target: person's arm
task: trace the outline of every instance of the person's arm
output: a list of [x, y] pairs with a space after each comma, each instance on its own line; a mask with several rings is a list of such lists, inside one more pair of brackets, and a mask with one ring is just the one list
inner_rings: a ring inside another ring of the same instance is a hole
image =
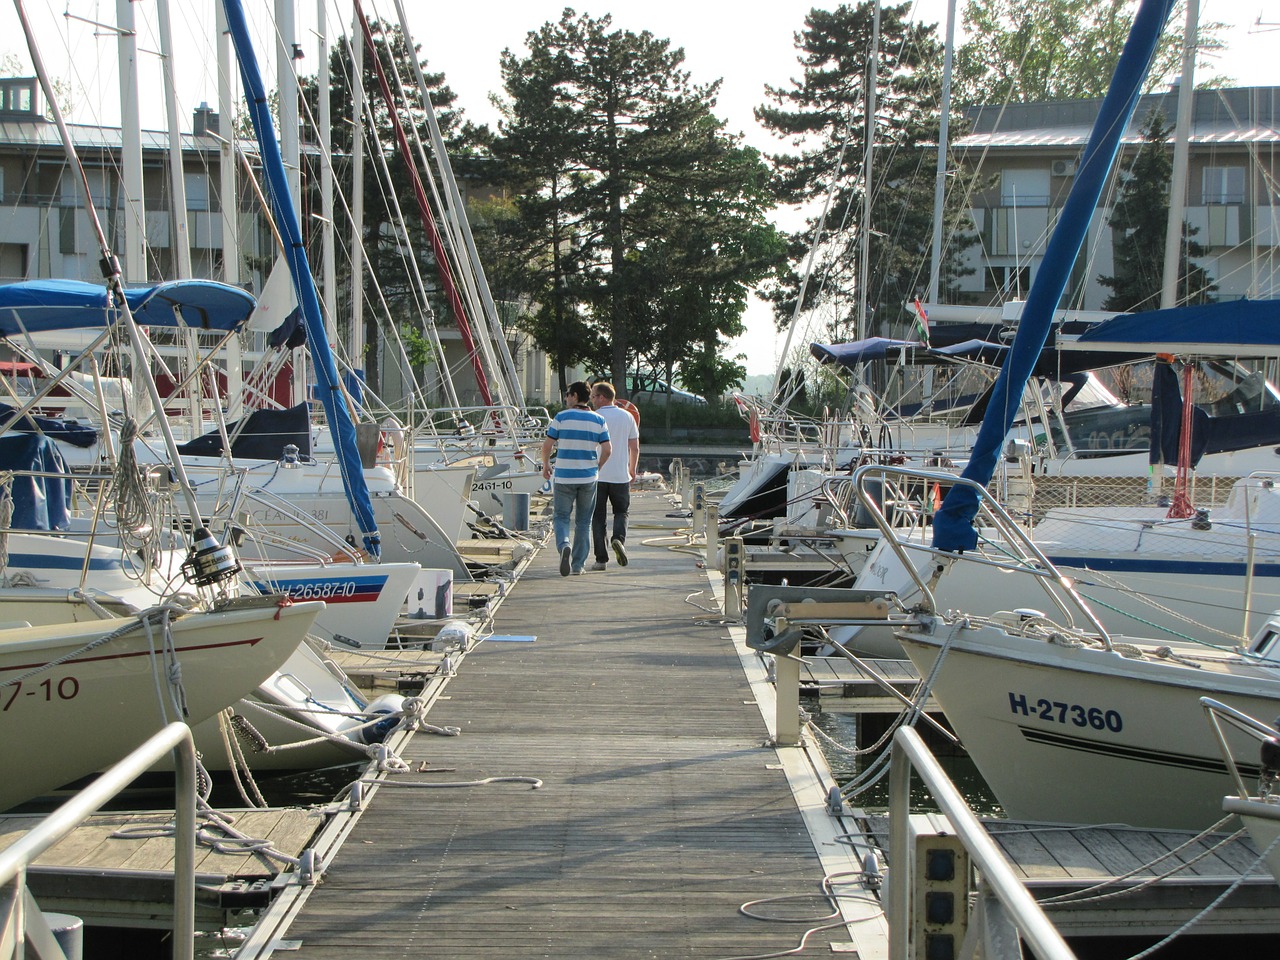
[[612, 448], [611, 442], [606, 440], [601, 443], [599, 457], [597, 465], [597, 469], [603, 468], [611, 456]]
[[551, 466], [550, 459], [555, 443], [554, 439], [548, 436], [544, 439], [541, 450], [541, 456], [543, 468], [542, 473], [545, 478], [551, 478]]
[[628, 444], [628, 456], [630, 479], [633, 480], [637, 477], [639, 450], [639, 439], [635, 437], [629, 439]]

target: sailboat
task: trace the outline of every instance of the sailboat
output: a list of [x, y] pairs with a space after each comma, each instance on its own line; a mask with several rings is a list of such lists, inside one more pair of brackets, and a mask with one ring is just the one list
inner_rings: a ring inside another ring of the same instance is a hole
[[302, 642], [323, 603], [288, 603], [274, 597], [229, 601], [212, 610], [191, 612], [160, 607], [129, 618], [37, 626], [9, 621], [0, 629], [0, 765], [7, 773], [0, 781], [0, 809], [6, 809], [111, 765], [174, 718], [196, 725], [238, 701], [270, 676]]
[[[999, 798], [1014, 817], [1082, 822], [1116, 821], [1148, 826], [1205, 827], [1217, 819], [1221, 795], [1232, 787], [1228, 772], [1200, 718], [1199, 695], [1209, 692], [1249, 713], [1272, 716], [1280, 706], [1280, 688], [1272, 665], [1278, 633], [1274, 621], [1245, 649], [1148, 642], [1109, 633], [1072, 584], [1029, 537], [1022, 536], [1027, 560], [1007, 575], [1035, 578], [1045, 590], [1040, 606], [997, 609], [994, 613], [940, 612], [931, 589], [954, 559], [958, 565], [976, 549], [984, 530], [999, 525], [1017, 540], [1017, 522], [990, 501], [987, 486], [1012, 415], [1005, 399], [1020, 393], [1043, 341], [1056, 303], [1115, 147], [1114, 137], [1125, 124], [1141, 77], [1172, 3], [1150, 0], [1142, 3], [1084, 158], [1082, 169], [1033, 288], [1014, 344], [997, 381], [995, 395], [967, 466], [933, 517], [933, 553], [937, 561], [917, 581], [920, 601], [895, 633], [921, 672], [933, 677], [935, 696]], [[1005, 592], [1017, 604], [1023, 595], [1015, 588]], [[900, 554], [904, 568], [916, 566]]]

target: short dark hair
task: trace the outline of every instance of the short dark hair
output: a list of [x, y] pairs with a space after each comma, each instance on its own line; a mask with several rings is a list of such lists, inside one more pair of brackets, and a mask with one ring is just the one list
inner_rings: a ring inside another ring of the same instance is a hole
[[574, 396], [579, 403], [588, 403], [590, 395], [590, 389], [585, 381], [575, 381], [569, 385], [565, 394]]
[[595, 383], [593, 387], [594, 392], [598, 394], [608, 401], [613, 401], [616, 396], [616, 391], [612, 384], [607, 381], [602, 380]]

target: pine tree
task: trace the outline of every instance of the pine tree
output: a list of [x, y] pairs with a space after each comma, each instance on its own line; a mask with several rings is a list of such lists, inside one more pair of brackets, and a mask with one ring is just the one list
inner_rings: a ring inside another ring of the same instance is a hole
[[[1152, 111], [1143, 122], [1143, 144], [1121, 169], [1121, 184], [1109, 221], [1113, 235], [1113, 276], [1099, 276], [1098, 282], [1113, 291], [1103, 305], [1103, 310], [1125, 312], [1155, 309], [1160, 305], [1166, 244], [1172, 157], [1169, 142], [1170, 129], [1160, 111]], [[1196, 231], [1184, 223], [1182, 229], [1183, 242], [1179, 265], [1176, 300], [1180, 304], [1208, 303], [1217, 288], [1203, 268], [1191, 262], [1191, 258], [1207, 256], [1208, 250], [1192, 239]]]
[[[828, 307], [833, 318], [826, 333], [833, 338], [853, 337], [859, 298], [865, 298], [869, 323], [865, 334], [902, 335], [914, 327], [905, 305], [922, 292], [929, 273], [930, 249], [943, 50], [933, 28], [910, 22], [910, 4], [882, 7], [876, 76], [877, 104], [872, 134], [870, 270], [865, 291], [859, 286], [860, 240], [857, 230], [843, 225], [860, 222], [864, 193], [863, 160], [867, 135], [868, 68], [874, 28], [873, 5], [866, 1], [856, 6], [840, 5], [830, 12], [812, 9], [797, 40], [803, 75], [786, 87], [766, 87], [771, 102], [755, 110], [762, 124], [801, 149], [775, 156], [775, 188], [781, 202], [819, 207], [836, 181], [816, 275], [807, 283], [803, 310]], [[814, 215], [805, 229], [789, 236], [792, 269], [768, 292], [781, 327], [793, 316], [817, 220]], [[944, 235], [950, 237], [940, 275], [949, 295], [955, 295], [954, 281], [965, 272], [958, 257], [975, 239], [958, 191], [952, 189], [945, 214]]]
[[721, 384], [745, 371], [722, 357], [727, 339], [742, 331], [741, 316], [750, 287], [775, 267], [781, 255], [780, 241], [764, 218], [771, 205], [763, 159], [724, 132], [724, 123], [712, 114], [719, 82], [697, 86], [683, 68], [684, 52], [647, 32], [613, 30], [610, 16], [594, 19], [567, 9], [561, 19], [527, 35], [527, 55], [503, 52], [504, 116], [495, 150], [507, 181], [515, 185], [538, 307], [531, 330], [541, 345], [563, 366], [582, 361], [597, 363], [621, 388], [630, 364], [660, 366], [671, 376], [675, 369], [697, 371], [698, 386]]

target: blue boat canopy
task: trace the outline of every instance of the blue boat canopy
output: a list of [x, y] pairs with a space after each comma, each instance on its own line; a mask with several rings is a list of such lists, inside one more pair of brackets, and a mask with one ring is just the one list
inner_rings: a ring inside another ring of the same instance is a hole
[[888, 356], [902, 349], [915, 350], [925, 350], [925, 344], [919, 341], [894, 339], [881, 337], [872, 337], [856, 341], [826, 345], [814, 342], [810, 346], [810, 354], [823, 363], [836, 363], [850, 368], [864, 362], [884, 359]]
[[1155, 352], [1182, 355], [1192, 354], [1241, 357], [1280, 356], [1280, 300], [1242, 300], [1187, 306], [1122, 315], [1096, 325], [1079, 336], [1074, 342], [1059, 342], [1060, 349], [1067, 349], [1150, 354]]
[[[100, 328], [115, 322], [115, 308], [109, 309], [106, 286], [89, 282], [51, 279], [0, 285], [0, 336], [8, 337], [28, 333]], [[125, 297], [136, 320], [141, 325], [227, 332], [235, 330], [247, 320], [255, 305], [253, 296], [240, 288], [208, 280], [186, 280], [125, 289]]]

